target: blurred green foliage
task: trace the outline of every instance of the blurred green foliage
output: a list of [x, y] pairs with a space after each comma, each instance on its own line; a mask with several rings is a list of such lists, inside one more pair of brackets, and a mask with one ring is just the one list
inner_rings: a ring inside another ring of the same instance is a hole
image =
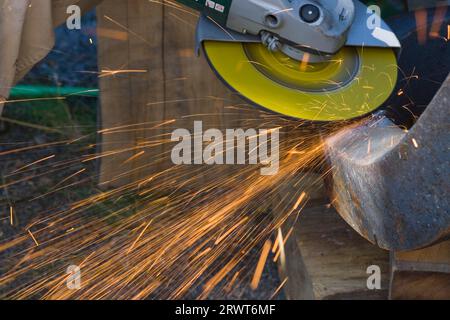
[[16, 102], [7, 104], [2, 116], [6, 120], [17, 121], [17, 124], [36, 128], [36, 126], [49, 129], [69, 137], [94, 133], [97, 127], [97, 99], [91, 98], [77, 97], [73, 96], [62, 99], [32, 100], [21, 102]]

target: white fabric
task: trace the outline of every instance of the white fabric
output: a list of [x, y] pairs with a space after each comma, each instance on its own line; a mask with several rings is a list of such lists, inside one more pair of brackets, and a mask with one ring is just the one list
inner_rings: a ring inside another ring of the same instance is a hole
[[0, 0], [0, 115], [3, 108], [1, 101], [8, 97], [11, 89], [33, 66], [47, 55], [54, 46], [54, 27], [64, 22], [67, 16], [67, 6], [74, 4], [79, 5], [83, 12], [97, 4], [101, 0]]

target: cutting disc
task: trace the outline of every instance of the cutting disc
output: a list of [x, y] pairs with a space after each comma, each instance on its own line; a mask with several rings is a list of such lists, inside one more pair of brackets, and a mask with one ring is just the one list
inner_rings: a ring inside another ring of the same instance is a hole
[[335, 121], [355, 118], [372, 112], [385, 102], [395, 87], [397, 79], [397, 64], [395, 55], [392, 49], [378, 48], [365, 48], [345, 47], [329, 60], [325, 62], [315, 63], [308, 63], [307, 59], [301, 62], [290, 58], [281, 52], [271, 52], [264, 45], [257, 43], [206, 41], [204, 45], [204, 49], [211, 66], [230, 87], [252, 102], [269, 110], [288, 116], [307, 120], [320, 121]]

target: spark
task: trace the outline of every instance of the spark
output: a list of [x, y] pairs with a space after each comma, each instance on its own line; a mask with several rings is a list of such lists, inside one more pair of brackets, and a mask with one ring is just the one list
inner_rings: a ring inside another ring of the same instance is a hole
[[282, 267], [285, 268], [286, 257], [285, 254], [284, 242], [282, 233], [281, 228], [278, 228], [278, 232], [277, 241], [279, 243], [278, 247], [279, 247], [278, 253], [279, 251], [280, 258], [280, 262]]
[[230, 37], [230, 39], [235, 40], [235, 39], [231, 33], [220, 24], [213, 19], [213, 18], [208, 15], [207, 18], [211, 21]]
[[249, 219], [246, 217], [243, 219], [237, 224], [227, 230], [227, 232], [226, 232], [216, 240], [215, 245], [217, 245], [223, 240], [236, 229], [241, 225], [247, 221]]
[[278, 294], [285, 285], [287, 283], [288, 279], [288, 277], [285, 277], [285, 278], [279, 286], [274, 292], [271, 296], [270, 299], [271, 300], [278, 295]]
[[86, 89], [88, 90], [84, 90], [72, 93], [67, 95], [67, 97], [73, 96], [77, 96], [80, 95], [80, 96], [87, 93], [99, 92], [101, 90], [97, 89]]
[[74, 177], [86, 171], [86, 168], [83, 168], [67, 177], [55, 185], [55, 188]]
[[29, 228], [28, 230], [27, 230], [29, 234], [34, 242], [37, 248], [39, 245], [39, 244], [33, 234]]
[[[322, 163], [322, 132], [334, 132], [339, 125], [325, 125], [320, 134], [299, 121], [288, 120], [264, 111], [255, 113], [245, 103], [235, 104], [227, 97], [206, 96], [195, 99], [149, 101], [148, 106], [190, 103], [198, 101], [226, 104], [224, 116], [237, 118], [250, 127], [279, 128], [291, 134], [280, 148], [280, 174], [273, 177], [260, 177], [257, 166], [180, 166], [168, 167], [163, 164], [170, 163], [170, 139], [165, 130], [182, 126], [192, 119], [216, 116], [216, 112], [191, 114], [168, 120], [135, 123], [98, 130], [89, 137], [129, 133], [139, 137], [133, 144], [117, 147], [116, 142], [88, 143], [77, 139], [1, 152], [0, 156], [38, 150], [49, 147], [79, 148], [81, 154], [68, 161], [39, 161], [31, 171], [40, 170], [35, 174], [4, 183], [14, 184], [53, 174], [64, 168], [71, 171], [51, 191], [38, 197], [43, 197], [65, 188], [74, 189], [78, 184], [97, 181], [97, 172], [88, 177], [88, 169], [80, 169], [80, 165], [98, 159], [106, 159], [118, 164], [115, 172], [95, 186], [102, 187], [123, 177], [127, 182], [118, 187], [111, 187], [106, 190], [95, 189], [95, 194], [79, 197], [57, 208], [47, 208], [25, 228], [28, 232], [0, 244], [0, 254], [14, 247], [27, 255], [18, 266], [0, 274], [0, 285], [14, 285], [20, 277], [33, 273], [33, 281], [1, 296], [16, 298], [39, 297], [45, 299], [68, 299], [181, 298], [192, 289], [197, 289], [201, 280], [202, 290], [197, 298], [209, 298], [213, 289], [226, 282], [225, 291], [245, 279], [251, 279], [251, 287], [255, 290], [258, 286], [271, 249], [283, 260], [286, 240], [293, 234], [293, 226], [283, 239], [282, 226], [295, 209], [297, 219], [307, 198], [303, 183], [297, 177], [306, 168], [319, 167]], [[64, 288], [65, 273], [54, 267], [54, 261], [68, 261], [74, 259], [82, 260], [87, 290], [69, 291]], [[99, 35], [121, 40], [134, 36], [146, 42], [144, 38], [106, 15], [105, 18], [127, 32], [99, 28]], [[124, 73], [148, 73], [148, 70], [130, 69], [124, 65], [111, 71], [105, 68], [98, 73], [99, 77], [112, 76]], [[257, 265], [243, 265], [250, 251], [264, 243]], [[151, 1], [178, 10], [183, 8], [171, 2]], [[283, 187], [295, 180], [295, 190], [285, 193]], [[57, 188], [85, 172], [79, 181]], [[28, 246], [30, 236], [38, 248]], [[133, 162], [131, 169], [119, 164]], [[285, 194], [282, 202], [277, 200], [281, 191]], [[271, 215], [270, 210], [281, 213], [276, 218]], [[181, 75], [172, 81], [190, 79]], [[273, 295], [280, 290], [286, 282], [286, 278]], [[145, 161], [133, 161], [145, 155]], [[106, 148], [101, 152], [95, 152], [95, 148]], [[318, 112], [326, 106], [319, 104]], [[275, 234], [273, 249], [271, 240]], [[34, 235], [39, 238], [40, 246]]]
[[[50, 269], [51, 262], [56, 258], [63, 260], [74, 251], [82, 253], [94, 246], [97, 251], [90, 257], [90, 263], [82, 269], [92, 279], [89, 290], [81, 293], [62, 291], [57, 288], [58, 273], [46, 271], [25, 289], [15, 292], [13, 296], [23, 298], [38, 291], [39, 285], [45, 282], [48, 291], [42, 298], [64, 299], [77, 298], [92, 299], [103, 297], [147, 297], [160, 287], [158, 297], [181, 298], [203, 275], [212, 274], [199, 298], [206, 298], [217, 285], [231, 272], [236, 275], [235, 269], [250, 250], [259, 243], [266, 241], [274, 230], [279, 230], [281, 224], [295, 206], [299, 208], [306, 197], [306, 193], [298, 198], [298, 204], [282, 203], [272, 210], [287, 212], [274, 221], [264, 212], [274, 201], [279, 186], [303, 167], [319, 162], [322, 147], [316, 131], [311, 131], [312, 136], [300, 133], [300, 142], [294, 139], [283, 148], [286, 157], [280, 164], [280, 175], [270, 178], [254, 174], [257, 167], [236, 168], [231, 175], [224, 166], [210, 167], [206, 170], [201, 167], [177, 166], [144, 176], [129, 184], [93, 195], [68, 205], [69, 209], [47, 214], [32, 225], [43, 239], [47, 244], [30, 263]], [[90, 214], [90, 207], [102, 206], [111, 201], [115, 202], [129, 195], [143, 197], [137, 202], [132, 202], [108, 212], [106, 217]], [[73, 166], [95, 157], [114, 157], [125, 149], [136, 150], [136, 146], [95, 154], [81, 155]], [[285, 242], [292, 232], [292, 227], [284, 239], [278, 234], [276, 245], [280, 257]], [[150, 161], [142, 167], [118, 175], [117, 178], [152, 167], [154, 163]], [[13, 241], [0, 245], [0, 252], [25, 240], [19, 237]], [[222, 180], [205, 183], [202, 176], [221, 176]], [[157, 195], [163, 184], [168, 189], [176, 189], [169, 194]], [[31, 266], [12, 271], [15, 275], [26, 274]], [[126, 230], [140, 230], [138, 237], [127, 236]], [[152, 221], [155, 227], [150, 230], [144, 227], [143, 221]], [[172, 279], [162, 290], [161, 276]], [[164, 122], [151, 123], [150, 131], [161, 127]], [[11, 280], [8, 274], [0, 277], [0, 285]], [[227, 261], [223, 269], [217, 270], [217, 260]], [[85, 170], [79, 170], [61, 181], [59, 185]], [[257, 268], [254, 278], [257, 283], [262, 265]], [[119, 221], [110, 226], [104, 222], [112, 218]], [[157, 162], [166, 159], [171, 154], [162, 154]], [[134, 126], [124, 126], [120, 130], [135, 130]], [[260, 113], [269, 121], [273, 121], [268, 114]], [[287, 128], [272, 123], [271, 128]], [[125, 269], [120, 266], [129, 263], [132, 267]], [[193, 191], [184, 191], [183, 186], [189, 186]], [[181, 119], [172, 119], [169, 123], [178, 123]], [[303, 188], [296, 178], [296, 188]], [[131, 215], [125, 214], [131, 210], [136, 211]], [[150, 277], [144, 278], [144, 270]], [[261, 119], [253, 119], [261, 124]], [[177, 262], [186, 259], [186, 263]], [[111, 288], [108, 292], [103, 288]]]
[[297, 200], [293, 208], [293, 210], [297, 210], [300, 205], [303, 201], [307, 195], [306, 192], [302, 192], [298, 199]]
[[251, 282], [251, 287], [254, 291], [258, 288], [259, 284], [266, 261], [272, 244], [270, 240], [266, 240], [263, 247], [254, 275]]
[[198, 14], [197, 12], [193, 12], [189, 10], [187, 10], [183, 7], [182, 7], [177, 3], [169, 1], [167, 2], [153, 0], [149, 0], [149, 2], [162, 5], [179, 11], [183, 13], [188, 14], [195, 17], [196, 18], [198, 18]]
[[131, 73], [147, 73], [148, 71], [149, 70], [141, 69], [133, 69], [115, 70], [109, 70], [103, 69], [100, 74], [99, 77], [100, 78], [110, 76], [114, 76], [118, 74]]
[[[21, 126], [25, 127], [32, 128], [44, 131], [60, 133], [60, 134], [64, 134], [65, 133], [57, 129], [31, 123], [3, 117], [0, 116], [0, 120], [5, 122]], [[0, 104], [2, 103], [0, 100]]]
[[233, 286], [235, 283], [240, 273], [238, 270], [234, 275], [231, 280], [224, 289], [226, 293], [227, 291], [228, 293], [232, 290]]
[[412, 138], [412, 140], [413, 144], [416, 149], [419, 148], [419, 144], [417, 142], [415, 138]]
[[127, 252], [128, 255], [133, 249], [139, 240], [145, 232], [149, 226], [152, 222], [154, 220], [150, 220], [145, 226], [139, 235], [135, 240]]
[[310, 58], [310, 54], [308, 53], [304, 53], [302, 60], [300, 64], [300, 71], [304, 72], [307, 68]]
[[25, 169], [40, 163], [46, 161], [55, 157], [55, 155], [51, 155], [51, 156], [46, 157], [31, 163], [21, 167], [13, 172], [13, 174], [24, 170]]
[[7, 100], [2, 103], [8, 104], [17, 103], [27, 102], [42, 101], [60, 100], [64, 100], [67, 98], [65, 97], [51, 97], [47, 98], [35, 98], [25, 99]]
[[0, 156], [10, 155], [13, 154], [20, 153], [25, 151], [29, 151], [35, 149], [40, 149], [44, 148], [49, 147], [66, 144], [70, 140], [64, 140], [66, 141], [61, 141], [48, 143], [44, 144], [30, 146], [22, 148], [14, 149], [1, 152], [0, 151]]
[[143, 150], [134, 155], [129, 158], [122, 163], [123, 165], [131, 162], [144, 155], [145, 153], [145, 151]]
[[291, 7], [291, 8], [282, 9], [282, 10], [275, 11], [271, 14], [275, 15], [286, 12], [289, 12], [295, 10]]
[[13, 226], [14, 226], [14, 210], [12, 206], [10, 206], [10, 225]]
[[128, 28], [122, 24], [118, 22], [112, 18], [106, 15], [104, 15], [104, 18], [109, 21], [115, 24], [121, 28], [125, 30], [130, 34], [131, 34], [147, 44], [151, 45], [151, 43], [146, 39], [137, 33]]

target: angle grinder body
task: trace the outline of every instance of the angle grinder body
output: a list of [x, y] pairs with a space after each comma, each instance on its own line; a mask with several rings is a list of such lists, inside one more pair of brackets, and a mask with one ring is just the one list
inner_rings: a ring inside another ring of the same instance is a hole
[[197, 50], [202, 49], [213, 70], [229, 86], [254, 104], [283, 115], [295, 118], [314, 121], [335, 121], [353, 119], [373, 112], [390, 96], [397, 82], [397, 64], [396, 53], [400, 48], [400, 42], [380, 16], [377, 7], [365, 5], [357, 0], [178, 0], [178, 2], [201, 12], [197, 28]]

